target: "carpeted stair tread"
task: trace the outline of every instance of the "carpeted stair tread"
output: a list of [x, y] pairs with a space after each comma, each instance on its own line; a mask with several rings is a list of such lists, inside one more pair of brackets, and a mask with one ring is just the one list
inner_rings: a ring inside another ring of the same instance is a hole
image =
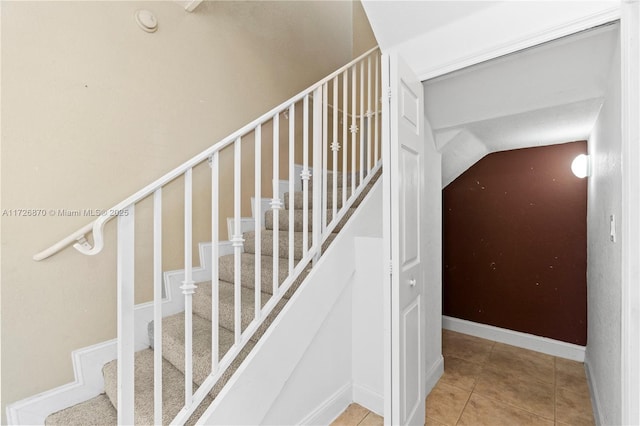
[[[299, 210], [303, 210], [304, 202], [303, 192], [299, 191], [294, 193], [293, 202], [294, 200], [294, 209]], [[343, 204], [343, 191], [341, 187], [336, 191], [337, 199], [337, 207], [341, 208]], [[333, 195], [332, 188], [329, 188], [327, 199], [327, 209], [333, 209]], [[284, 209], [289, 210], [289, 205], [290, 193], [284, 193]], [[309, 190], [308, 201], [308, 206], [310, 210], [313, 206], [313, 201], [312, 192]], [[351, 207], [357, 207], [362, 200], [360, 197], [356, 199]], [[347, 192], [347, 199], [352, 196], [352, 191], [351, 187], [348, 187]]]
[[[234, 298], [235, 291], [233, 282], [219, 281], [218, 289], [219, 293], [218, 297], [220, 301], [219, 306], [219, 325], [232, 332], [234, 331], [234, 311], [235, 307]], [[200, 282], [193, 296], [193, 312], [206, 320], [211, 321], [212, 293], [211, 281], [206, 282]], [[254, 318], [254, 305], [255, 297], [254, 290], [245, 287], [241, 287], [241, 302], [242, 306], [241, 313], [242, 330], [244, 330]], [[261, 306], [265, 305], [272, 295], [261, 291]]]
[[[153, 358], [155, 353], [150, 348], [135, 353], [135, 403], [134, 420], [136, 425], [149, 425], [154, 424], [154, 405], [153, 401], [154, 395], [154, 363]], [[184, 404], [184, 374], [164, 358], [162, 367], [163, 375], [163, 424], [168, 424], [178, 413]], [[106, 364], [103, 369], [103, 373], [105, 380], [105, 391], [112, 405], [117, 408], [117, 362], [115, 360]], [[206, 397], [206, 406], [212, 402], [212, 397]]]
[[[278, 229], [282, 231], [289, 231], [289, 211], [282, 209], [276, 211], [278, 212], [279, 222]], [[303, 231], [303, 210], [294, 210], [294, 231], [298, 232]], [[265, 226], [269, 231], [274, 229], [273, 210], [268, 210], [265, 214]], [[312, 211], [309, 211], [308, 216], [308, 220], [309, 232], [313, 227], [312, 225], [313, 221]], [[327, 223], [331, 222], [333, 215], [333, 210], [327, 210]], [[346, 221], [341, 221], [339, 225], [335, 228], [334, 232], [339, 232]], [[349, 208], [348, 210], [347, 217], [352, 215], [356, 208]]]
[[[249, 253], [241, 253], [241, 280], [242, 286], [249, 288], [254, 288], [255, 282], [255, 266], [256, 258], [255, 254]], [[261, 256], [261, 291], [272, 294], [273, 284], [273, 257], [269, 256]], [[222, 281], [233, 283], [235, 281], [234, 274], [235, 269], [234, 262], [234, 254], [219, 257], [219, 274], [218, 278]], [[286, 278], [288, 274], [288, 259], [276, 258], [278, 262], [278, 269], [279, 283], [282, 283]]]
[[[211, 372], [211, 322], [196, 315], [192, 316], [193, 331], [192, 362], [194, 383], [200, 385]], [[184, 340], [185, 336], [184, 323], [184, 312], [163, 318], [163, 357], [180, 371], [184, 373]], [[249, 341], [210, 393], [214, 397], [222, 387], [222, 383], [227, 381], [256, 343]], [[219, 326], [219, 360], [224, 356], [234, 343], [234, 333]]]
[[[274, 231], [269, 229], [263, 229], [260, 234], [261, 240], [261, 254], [264, 256], [273, 256], [273, 245]], [[285, 259], [288, 259], [289, 253], [289, 231], [280, 231], [278, 234], [279, 245], [278, 250], [278, 257]], [[247, 253], [255, 254], [256, 249], [255, 245], [256, 239], [255, 231], [251, 231], [243, 233], [244, 243], [244, 252]], [[303, 232], [294, 232], [294, 259], [298, 260], [303, 257]], [[312, 233], [310, 231], [308, 235], [309, 247], [312, 243]]]
[[106, 394], [101, 394], [96, 397], [49, 415], [45, 420], [45, 425], [50, 426], [84, 426], [113, 425], [117, 425], [117, 412]]

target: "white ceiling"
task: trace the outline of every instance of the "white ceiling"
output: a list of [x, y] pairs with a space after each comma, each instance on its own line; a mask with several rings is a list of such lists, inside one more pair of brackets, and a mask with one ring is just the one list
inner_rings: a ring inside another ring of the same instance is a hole
[[558, 36], [572, 32], [553, 32], [585, 16], [605, 14], [618, 7], [617, 3], [604, 1], [536, 1], [532, 2], [498, 1], [391, 1], [363, 0], [363, 5], [381, 48], [398, 51], [419, 76], [440, 75], [443, 71], [474, 63], [478, 53], [491, 49], [502, 51], [505, 56], [424, 82], [426, 113], [434, 132], [436, 145], [442, 154], [443, 185], [446, 185], [485, 155], [491, 152], [587, 139], [600, 110], [606, 90], [613, 53], [618, 45], [618, 26], [600, 27], [524, 50], [532, 44], [520, 42], [543, 33]]
[[406, 41], [430, 31], [473, 14], [483, 9], [491, 7], [500, 2], [496, 1], [410, 1], [395, 0], [383, 1], [369, 1], [363, 4], [367, 10], [368, 18], [381, 48], [385, 49], [392, 46]]
[[617, 25], [610, 25], [567, 37], [424, 82], [426, 114], [432, 127], [437, 147], [443, 157], [443, 185], [447, 185], [466, 169], [488, 153], [520, 148], [561, 143], [587, 139], [596, 120], [605, 95], [612, 59], [618, 36]]

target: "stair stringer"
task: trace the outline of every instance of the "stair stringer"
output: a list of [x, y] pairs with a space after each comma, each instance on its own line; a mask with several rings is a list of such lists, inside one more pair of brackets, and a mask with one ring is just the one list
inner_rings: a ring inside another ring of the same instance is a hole
[[[354, 238], [358, 236], [375, 236], [379, 234], [380, 220], [382, 213], [382, 184], [380, 180], [374, 186], [345, 226], [313, 268], [302, 284], [232, 377], [198, 421], [198, 424], [219, 424], [232, 425], [261, 424], [317, 334], [340, 296], [351, 281], [355, 270]], [[251, 410], [246, 409], [247, 401], [251, 401]], [[325, 400], [317, 400], [314, 405], [321, 405]], [[308, 399], [308, 393], [300, 396]]]
[[[13, 403], [6, 406], [7, 423], [13, 425], [43, 425], [48, 415], [93, 398], [104, 392], [104, 379], [101, 368], [107, 363], [117, 358], [117, 338], [73, 351], [71, 355], [74, 374], [74, 381]], [[163, 317], [184, 311], [184, 298], [179, 288], [184, 280], [184, 270], [166, 271], [163, 276], [164, 296], [162, 307]], [[149, 347], [149, 340], [147, 328], [148, 323], [153, 320], [153, 302], [137, 304], [134, 309], [135, 323], [135, 350], [139, 351]], [[200, 267], [193, 267], [193, 280], [197, 283], [211, 280], [212, 272], [212, 242], [199, 243]], [[219, 246], [219, 256], [233, 253], [233, 248], [229, 241], [220, 241]]]

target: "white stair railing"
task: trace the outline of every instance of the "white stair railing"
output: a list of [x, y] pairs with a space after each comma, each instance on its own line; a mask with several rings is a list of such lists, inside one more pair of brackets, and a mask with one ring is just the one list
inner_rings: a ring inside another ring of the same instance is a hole
[[[342, 219], [380, 167], [379, 112], [379, 50], [375, 48], [222, 140], [113, 207], [103, 216], [34, 256], [34, 260], [43, 260], [71, 245], [83, 254], [96, 255], [104, 246], [104, 227], [109, 220], [117, 216], [118, 366], [118, 424], [134, 423], [134, 293], [136, 273], [135, 214], [137, 204], [153, 194], [153, 235], [154, 371], [154, 424], [163, 423], [162, 398], [162, 269], [163, 245], [163, 189], [179, 178], [184, 179], [184, 280], [181, 287], [185, 305], [184, 406], [171, 423], [184, 424], [245, 346], [302, 272], [320, 257], [323, 244]], [[194, 169], [205, 162], [209, 163], [211, 171], [211, 236], [212, 245], [211, 372], [194, 393], [192, 298], [197, 289], [192, 266]], [[262, 252], [263, 218], [255, 217], [255, 271], [253, 320], [243, 330], [241, 297], [242, 287], [242, 257], [244, 242], [241, 226], [243, 187], [252, 183], [243, 181], [243, 168], [251, 163], [241, 161], [243, 146], [250, 147], [252, 138], [255, 158], [253, 192], [258, 205], [263, 194], [263, 172], [272, 172], [271, 206], [273, 217], [273, 294], [263, 306], [261, 259]], [[233, 234], [229, 235], [234, 257], [234, 344], [225, 354], [219, 353], [219, 270], [218, 266], [221, 186], [221, 153], [232, 150], [233, 182], [221, 190], [233, 192]], [[285, 223], [288, 234], [286, 279], [280, 281], [280, 232]], [[302, 180], [302, 227], [296, 230], [294, 182], [298, 178]], [[288, 217], [279, 217], [284, 206], [279, 182], [282, 177], [289, 180]], [[295, 231], [302, 231], [302, 259], [295, 260]], [[271, 163], [263, 163], [262, 152], [270, 146], [272, 153]], [[296, 155], [301, 154], [302, 171], [300, 176], [295, 176]], [[271, 140], [263, 129], [271, 127]], [[91, 233], [93, 238], [93, 247], [87, 240]], [[286, 161], [287, 168], [280, 168], [281, 161]], [[372, 63], [375, 68], [375, 79], [372, 78]], [[288, 126], [280, 126], [287, 119]], [[295, 111], [302, 111], [298, 118]]]

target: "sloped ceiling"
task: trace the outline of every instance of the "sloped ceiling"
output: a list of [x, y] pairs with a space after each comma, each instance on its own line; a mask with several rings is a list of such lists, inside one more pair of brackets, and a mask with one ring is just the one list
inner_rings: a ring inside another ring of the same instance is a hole
[[[617, 39], [617, 26], [612, 25], [584, 32], [424, 82], [426, 114], [432, 126], [437, 147], [443, 157], [443, 185], [447, 185], [466, 169], [488, 153], [520, 148], [561, 143], [588, 138], [603, 101], [613, 54]], [[460, 135], [474, 142], [461, 145]], [[479, 143], [487, 149], [479, 149]]]
[[[426, 113], [434, 132], [436, 146], [442, 154], [443, 187], [485, 155], [492, 152], [587, 139], [601, 107], [614, 51], [617, 45], [618, 29], [616, 24], [594, 29], [511, 54], [424, 82]], [[467, 23], [487, 18], [484, 22], [496, 25], [508, 10], [517, 9], [521, 23], [526, 22], [526, 8], [551, 16], [571, 9], [567, 2], [433, 1], [376, 1], [364, 0], [363, 4], [379, 44], [383, 49], [401, 46], [400, 51], [420, 75], [425, 62], [440, 63], [432, 56], [421, 59], [426, 51], [412, 50], [428, 33], [438, 49], [430, 51], [444, 55], [443, 61], [449, 60], [446, 47], [473, 41], [473, 34], [467, 30]], [[579, 2], [581, 9], [607, 7], [606, 2]], [[455, 39], [437, 37], [441, 32]]]

